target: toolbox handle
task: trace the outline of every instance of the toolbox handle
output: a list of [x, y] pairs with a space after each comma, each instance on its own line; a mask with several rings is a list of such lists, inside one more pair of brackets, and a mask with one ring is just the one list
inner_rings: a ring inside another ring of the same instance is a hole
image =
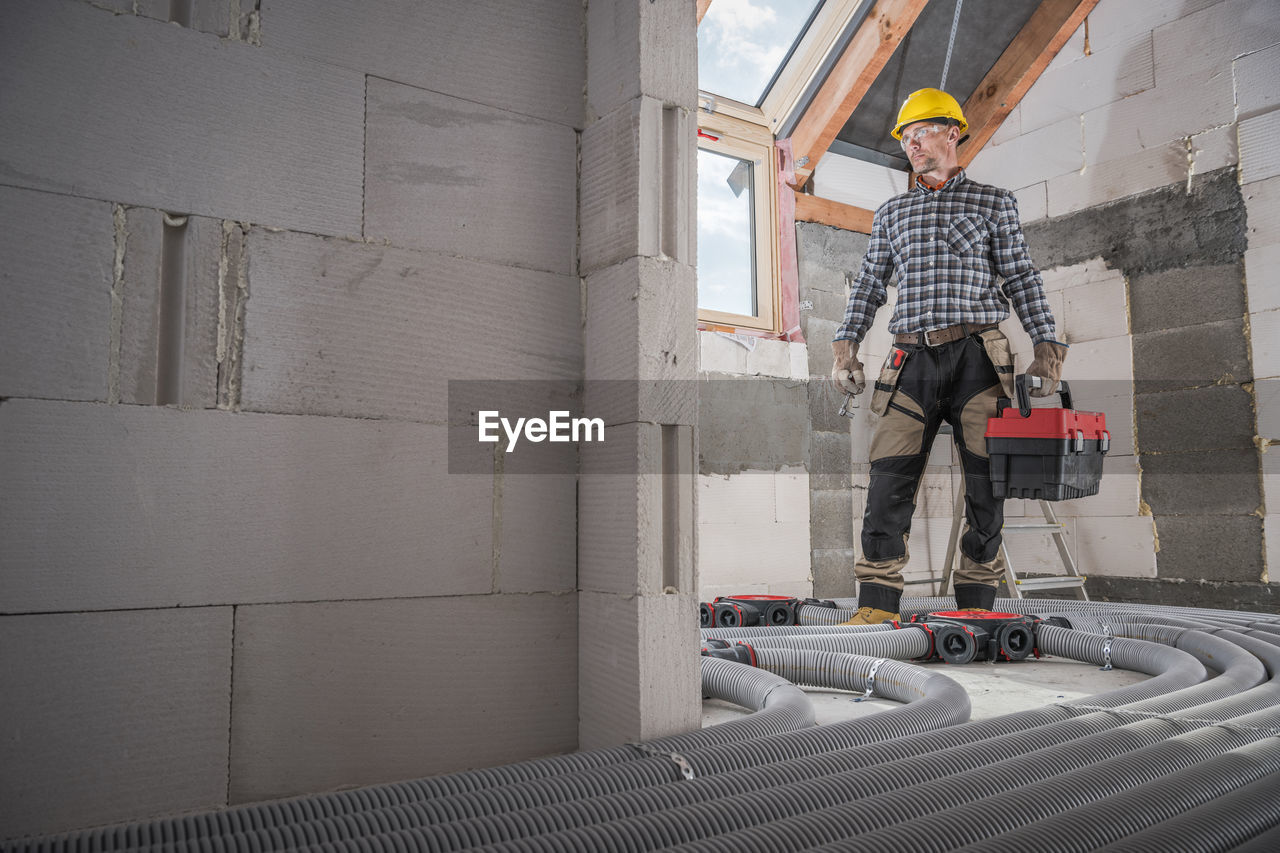
[[[1028, 389], [1029, 378], [1027, 374], [1020, 374], [1015, 379], [1017, 399], [1020, 415], [1025, 418], [1031, 416], [1031, 406]], [[1067, 381], [1063, 380], [1058, 383], [1056, 389], [1064, 409], [1074, 409], [1069, 387]], [[1034, 387], [1039, 387], [1042, 380], [1038, 377], [1030, 377], [1035, 380]], [[1002, 411], [1004, 407], [998, 404], [998, 408]]]

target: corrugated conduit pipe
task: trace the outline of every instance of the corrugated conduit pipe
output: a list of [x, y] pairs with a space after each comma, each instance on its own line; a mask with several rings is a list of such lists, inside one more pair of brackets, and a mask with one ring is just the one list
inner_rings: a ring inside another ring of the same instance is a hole
[[[1042, 737], [1046, 731], [1055, 728], [1056, 724], [1052, 722], [1041, 728], [1022, 733], [1017, 730], [1030, 721], [1024, 716], [1017, 725], [1011, 725], [1006, 721], [1010, 718], [998, 718], [994, 721], [982, 721], [939, 731], [907, 736], [890, 742], [876, 743], [860, 747], [851, 755], [861, 758], [861, 766], [865, 767], [868, 762], [875, 763], [875, 756], [868, 753], [879, 753], [879, 761], [885, 762], [884, 773], [873, 773], [869, 775], [878, 777], [887, 776], [897, 784], [886, 789], [888, 793], [880, 796], [888, 796], [887, 807], [905, 798], [895, 794], [905, 788], [912, 789], [912, 796], [906, 799], [916, 800], [919, 786], [904, 784], [911, 782], [910, 778], [903, 780], [901, 772], [896, 772], [902, 763], [904, 754], [915, 754], [919, 756], [920, 763], [927, 767], [933, 765], [938, 756], [926, 754], [927, 750], [916, 752], [912, 749], [912, 745], [921, 746], [927, 741], [932, 741], [932, 749], [943, 748], [957, 732], [967, 732], [969, 737], [975, 737], [979, 731], [1009, 729], [1013, 731], [1013, 735], [998, 738], [990, 743], [1017, 739], [1025, 736]], [[1224, 725], [1217, 724], [1205, 719], [1172, 719], [1151, 716], [1154, 712], [1131, 712], [1126, 717], [1124, 708], [1115, 708], [1109, 711], [1095, 711], [1078, 718], [1078, 722], [1086, 724], [1086, 728], [1095, 731], [1101, 731], [1103, 736], [1112, 734], [1100, 724], [1091, 721], [1107, 718], [1130, 719], [1135, 716], [1140, 718], [1134, 723], [1129, 723], [1121, 727], [1129, 730], [1120, 735], [1110, 735], [1118, 739], [1130, 738], [1129, 749], [1135, 743], [1148, 743], [1152, 738], [1169, 737], [1170, 731], [1176, 735], [1165, 743], [1177, 741], [1183, 735], [1175, 734], [1188, 728], [1202, 727], [1238, 735], [1248, 732], [1256, 735], [1264, 726], [1247, 725], [1258, 720], [1229, 719], [1234, 708], [1259, 702], [1257, 691], [1263, 688], [1254, 688], [1249, 693], [1255, 694], [1252, 699], [1248, 695], [1239, 697], [1245, 704], [1238, 706], [1230, 704], [1235, 696], [1210, 701], [1220, 706], [1216, 711], [1215, 716], [1224, 715], [1229, 722]], [[674, 785], [662, 785], [650, 788], [643, 788], [636, 792], [623, 792], [603, 795], [593, 794], [587, 796], [595, 798], [567, 804], [575, 808], [589, 809], [608, 800], [626, 800], [636, 796], [661, 798], [663, 792], [691, 790], [697, 787], [717, 786], [723, 794], [726, 789], [736, 787], [732, 784], [723, 784], [738, 780], [744, 785], [749, 777], [766, 777], [770, 780], [776, 779], [781, 781], [792, 780], [796, 782], [805, 781], [797, 777], [805, 776], [801, 769], [811, 774], [821, 774], [824, 768], [835, 768], [831, 761], [834, 756], [820, 754], [788, 760], [770, 767], [768, 774], [763, 774], [758, 771], [732, 771], [723, 775], [699, 779]], [[1188, 614], [1176, 608], [1150, 608], [1143, 611], [1144, 615], [1161, 614], [1174, 618], [1190, 616], [1222, 625], [1227, 629], [1221, 632], [1224, 636], [1231, 631], [1242, 628], [1252, 634], [1266, 635], [1263, 639], [1247, 637], [1234, 639], [1244, 641], [1236, 643], [1263, 657], [1267, 649], [1276, 651], [1274, 631], [1266, 631], [1261, 629], [1275, 624], [1272, 617], [1267, 617], [1262, 614], [1227, 614], [1238, 618], [1232, 619], [1221, 618], [1222, 611], [1197, 611], [1193, 614]], [[246, 838], [243, 846], [236, 844], [229, 839], [215, 837], [216, 830], [200, 834], [203, 840], [196, 840], [189, 846], [193, 848], [222, 849], [264, 849], [269, 846], [278, 849], [285, 840], [280, 833], [273, 831], [257, 836], [256, 841], [262, 844], [254, 843]], [[370, 817], [365, 824], [364, 831], [374, 833], [366, 838], [360, 839], [357, 846], [364, 849], [400, 849], [391, 835], [385, 835], [389, 830], [394, 834], [399, 827], [399, 820], [391, 820], [385, 817]], [[144, 845], [162, 841], [166, 835], [169, 840], [177, 840], [172, 831], [174, 822], [167, 822], [169, 831], [162, 832], [156, 829], [157, 824], [143, 825], [114, 830], [115, 837], [120, 841], [126, 837]], [[510, 814], [513, 819], [517, 816], [530, 822], [531, 831], [546, 832], [560, 828], [550, 814], [552, 810], [540, 808], [530, 808]], [[352, 801], [366, 803], [376, 812], [393, 797], [383, 796], [385, 789], [402, 786], [377, 786], [377, 788], [343, 793], [353, 797]], [[314, 847], [326, 838], [327, 833], [315, 826], [303, 826], [287, 833], [301, 846]], [[1113, 621], [1120, 621], [1116, 618], [1122, 613], [1132, 613], [1132, 611], [1113, 607], [1097, 606], [1077, 609], [1063, 606], [1059, 608], [1072, 612], [1103, 614], [1107, 618]], [[263, 806], [244, 807], [233, 811], [243, 811], [246, 823], [259, 823], [264, 813], [269, 814], [278, 804], [267, 804]], [[332, 813], [325, 807], [329, 804], [322, 798], [310, 797], [305, 799], [307, 806], [303, 811], [317, 817]], [[1115, 665], [1122, 666], [1122, 659], [1127, 655], [1140, 656], [1134, 651], [1126, 651], [1126, 641], [1122, 637], [1112, 641], [1112, 659]], [[978, 753], [962, 752], [975, 747], [983, 749], [986, 745], [982, 743], [970, 743], [968, 737], [961, 737], [959, 742], [954, 748], [958, 751], [954, 755], [967, 756], [974, 759], [979, 758]], [[815, 796], [824, 797], [826, 791], [834, 786], [840, 788], [836, 778], [829, 778], [823, 779], [811, 779], [812, 783], [817, 786], [813, 792]], [[1164, 661], [1187, 671], [1186, 660], [1196, 663], [1187, 654], [1167, 647], [1164, 651], [1172, 654], [1174, 658]], [[1081, 643], [1082, 651], [1093, 656], [1093, 663], [1099, 663], [1100, 650], [1098, 646], [1105, 638], [1095, 637], [1091, 643]], [[970, 762], [969, 767], [975, 769], [982, 769], [984, 778], [990, 775], [989, 771], [998, 768], [999, 764], [991, 766], [989, 761], [998, 760], [999, 755], [990, 755], [975, 765]], [[550, 846], [537, 849], [592, 849], [577, 846], [582, 839], [577, 834], [570, 832], [561, 840], [569, 842], [570, 846], [560, 847]], [[1045, 612], [1059, 604], [1073, 604], [1073, 602], [1028, 602], [1029, 612]], [[184, 820], [197, 824], [208, 826], [211, 818], [217, 818], [229, 814], [229, 811], [213, 815], [195, 816]], [[439, 777], [434, 780], [422, 780], [418, 783], [402, 783], [418, 791], [423, 788], [441, 790], [431, 785], [421, 786], [421, 783], [436, 783], [452, 777]], [[1080, 714], [1082, 709], [1054, 706], [1059, 713]], [[854, 804], [860, 811], [872, 805], [873, 797]], [[1089, 746], [1095, 739], [1076, 732], [1075, 737], [1084, 737], [1078, 743]], [[458, 829], [472, 822], [458, 811]], [[955, 605], [948, 600], [941, 600], [940, 605], [930, 609], [948, 609]], [[791, 849], [787, 847], [764, 846], [766, 847], [744, 847], [724, 849]], [[1051, 753], [1043, 751], [1034, 753], [1040, 761], [1050, 758]], [[1231, 758], [1230, 761], [1245, 760], [1257, 760], [1259, 756], [1246, 754], [1244, 759]], [[1165, 760], [1172, 760], [1179, 757], [1178, 753], [1161, 754]], [[772, 823], [769, 827], [757, 828], [751, 836], [756, 837], [765, 829], [772, 831]], [[483, 843], [479, 838], [462, 839], [466, 844]], [[1088, 701], [1101, 707], [1101, 697], [1091, 697]], [[1184, 708], [1184, 713], [1189, 717], [1193, 715], [1197, 708]], [[1103, 762], [1124, 758], [1124, 752], [1110, 759], [1102, 758]], [[971, 779], [963, 778], [967, 774], [958, 772], [964, 784], [971, 783]], [[836, 753], [844, 760], [849, 760], [850, 753]], [[64, 849], [92, 849], [78, 844], [74, 847], [67, 847]], [[641, 759], [638, 763], [647, 764], [658, 760], [654, 759]], [[1033, 744], [1028, 742], [1020, 744], [1022, 752]], [[853, 774], [855, 782], [869, 774]], [[1189, 747], [1181, 743], [1179, 748], [1190, 749], [1201, 745], [1197, 743]], [[1124, 687], [1121, 691], [1111, 691], [1110, 695], [1114, 698], [1116, 694], [1129, 689]], [[521, 846], [502, 848], [503, 849], [534, 849]], [[670, 808], [666, 805], [654, 803], [653, 808]], [[469, 776], [473, 774], [453, 774], [453, 778]], [[493, 768], [493, 771], [508, 771], [512, 768]], [[1142, 698], [1159, 695], [1165, 691], [1161, 690]], [[776, 791], [764, 791], [766, 797], [772, 796]], [[344, 842], [340, 849], [354, 849]], [[572, 769], [561, 771], [568, 774], [577, 775]], [[812, 608], [820, 611], [833, 612], [828, 608]], [[1184, 697], [1178, 704], [1185, 706], [1188, 700]], [[998, 609], [1012, 610], [1012, 607], [998, 606]], [[787, 822], [796, 819], [783, 817], [782, 821]], [[1152, 665], [1153, 658], [1148, 658], [1147, 665]], [[919, 633], [904, 630], [902, 634]], [[865, 837], [854, 840], [859, 842], [866, 841]], [[525, 766], [540, 762], [524, 762]], [[1088, 770], [1088, 765], [1081, 767], [1081, 771]], [[1265, 732], [1258, 737], [1270, 737]], [[1207, 709], [1211, 707], [1203, 704], [1200, 708]], [[999, 809], [1005, 810], [1002, 800]], [[1231, 673], [1232, 667], [1228, 666], [1226, 671]], [[876, 632], [865, 631], [861, 633], [872, 634]], [[370, 792], [382, 790], [383, 794]], [[763, 650], [758, 650], [757, 654], [764, 654]], [[1185, 734], [1197, 734], [1196, 730]], [[1052, 772], [1058, 772], [1057, 768], [1051, 768]], [[1261, 760], [1267, 760], [1267, 756], [1263, 755]], [[1158, 674], [1155, 680], [1164, 677]], [[1013, 717], [1022, 717], [1022, 715], [1009, 715]], [[1264, 722], [1272, 718], [1261, 718]], [[762, 740], [773, 740], [771, 736]], [[984, 724], [998, 724], [989, 727]], [[1221, 764], [1225, 769], [1227, 761]], [[1139, 688], [1145, 685], [1132, 685]], [[57, 849], [51, 847], [38, 849]], [[747, 748], [755, 747], [751, 743]], [[1264, 714], [1272, 711], [1258, 712]], [[1203, 646], [1200, 652], [1205, 653]], [[845, 633], [851, 629], [843, 629]], [[857, 633], [856, 628], [851, 633]], [[895, 840], [894, 846], [899, 846]], [[381, 831], [384, 835], [377, 835]], [[1245, 727], [1241, 728], [1243, 722]]]
[[[531, 837], [546, 833], [548, 825], [568, 829], [652, 813], [663, 813], [682, 804], [701, 810], [720, 802], [736, 786], [718, 775], [708, 776], [696, 771], [694, 778], [681, 784], [624, 792], [588, 801], [570, 801], [515, 813], [501, 813], [447, 825], [408, 827], [400, 831], [355, 839], [372, 850], [412, 849], [430, 851], [454, 850], [518, 839], [535, 847], [544, 842]], [[906, 706], [857, 720], [857, 729], [878, 739], [916, 730], [921, 725], [937, 726], [966, 720], [970, 711], [968, 697], [958, 684], [941, 674], [896, 661], [838, 653], [782, 649], [757, 649], [758, 665], [802, 684], [863, 692], [873, 671], [877, 695], [903, 702]], [[738, 781], [767, 786], [771, 780], [754, 765], [741, 771]], [[845, 738], [855, 735], [855, 727], [842, 724]], [[344, 849], [345, 842], [318, 848], [334, 851]], [[697, 752], [687, 754], [691, 766], [698, 767]]]
[[[714, 802], [716, 832], [725, 831], [727, 796], [735, 791], [757, 791], [768, 788], [762, 795], [765, 805], [778, 794], [770, 787], [789, 778], [824, 787], [823, 778], [840, 766], [857, 778], [863, 766], [874, 762], [866, 751], [881, 752], [886, 761], [893, 761], [905, 752], [902, 739], [847, 750], [825, 753], [769, 766], [769, 773], [741, 771], [696, 778], [683, 784], [614, 795], [588, 802], [570, 802], [531, 812], [495, 815], [460, 825], [394, 833], [368, 839], [374, 849], [395, 849], [403, 843], [426, 850], [458, 849], [447, 845], [451, 838], [463, 846], [542, 833], [547, 822], [564, 827], [619, 820], [642, 811], [659, 813], [635, 822], [662, 825], [668, 820], [664, 812], [685, 803], [696, 812], [705, 808], [696, 803]], [[861, 690], [874, 659], [852, 659], [841, 669], [842, 655], [817, 652], [800, 653], [785, 649], [756, 649], [760, 663], [799, 682]], [[952, 696], [967, 708], [967, 700], [954, 682], [919, 667], [883, 662], [876, 679], [877, 692], [895, 698], [929, 699], [925, 682], [935, 683], [940, 696]], [[562, 837], [530, 838], [509, 849], [574, 849]], [[748, 826], [771, 812], [752, 800], [733, 813]], [[1203, 677], [1203, 668], [1181, 653], [1166, 649], [1174, 663], [1190, 663], [1189, 669]], [[587, 847], [615, 844], [619, 838], [594, 838]], [[939, 744], [927, 743], [912, 751], [921, 754], [932, 752]], [[896, 712], [889, 712], [853, 723], [867, 725]], [[646, 838], [660, 839], [664, 836], [647, 831]], [[974, 732], [976, 738], [986, 738], [989, 731]], [[1069, 716], [1071, 712], [1060, 709], [1058, 716]], [[943, 729], [937, 734], [952, 733], [956, 729]], [[1107, 725], [1119, 725], [1108, 717]]]

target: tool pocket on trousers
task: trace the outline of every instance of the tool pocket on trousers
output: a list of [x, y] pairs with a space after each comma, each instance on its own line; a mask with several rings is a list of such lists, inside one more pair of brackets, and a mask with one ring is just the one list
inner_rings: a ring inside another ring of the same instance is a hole
[[901, 373], [909, 354], [907, 350], [895, 347], [890, 352], [874, 385], [874, 390], [870, 404], [870, 410], [878, 416], [884, 414], [897, 389]]
[[1014, 359], [1008, 339], [999, 330], [989, 330], [981, 334], [983, 348], [994, 369], [1001, 384], [1002, 396], [1015, 400], [1015, 374]]

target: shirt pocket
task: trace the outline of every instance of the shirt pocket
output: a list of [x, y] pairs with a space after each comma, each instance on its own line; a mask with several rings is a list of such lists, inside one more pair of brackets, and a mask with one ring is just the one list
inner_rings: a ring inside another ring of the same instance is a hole
[[946, 241], [952, 252], [962, 257], [980, 255], [986, 255], [990, 238], [988, 223], [985, 218], [977, 214], [963, 214], [952, 220], [946, 234]]

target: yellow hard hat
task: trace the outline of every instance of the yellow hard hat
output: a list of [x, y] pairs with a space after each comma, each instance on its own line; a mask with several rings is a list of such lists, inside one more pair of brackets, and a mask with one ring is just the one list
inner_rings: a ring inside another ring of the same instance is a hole
[[935, 88], [924, 88], [911, 93], [903, 103], [898, 114], [897, 121], [891, 133], [895, 139], [901, 140], [903, 127], [915, 122], [932, 119], [947, 118], [957, 121], [962, 136], [967, 129], [967, 122], [956, 99], [947, 93]]

